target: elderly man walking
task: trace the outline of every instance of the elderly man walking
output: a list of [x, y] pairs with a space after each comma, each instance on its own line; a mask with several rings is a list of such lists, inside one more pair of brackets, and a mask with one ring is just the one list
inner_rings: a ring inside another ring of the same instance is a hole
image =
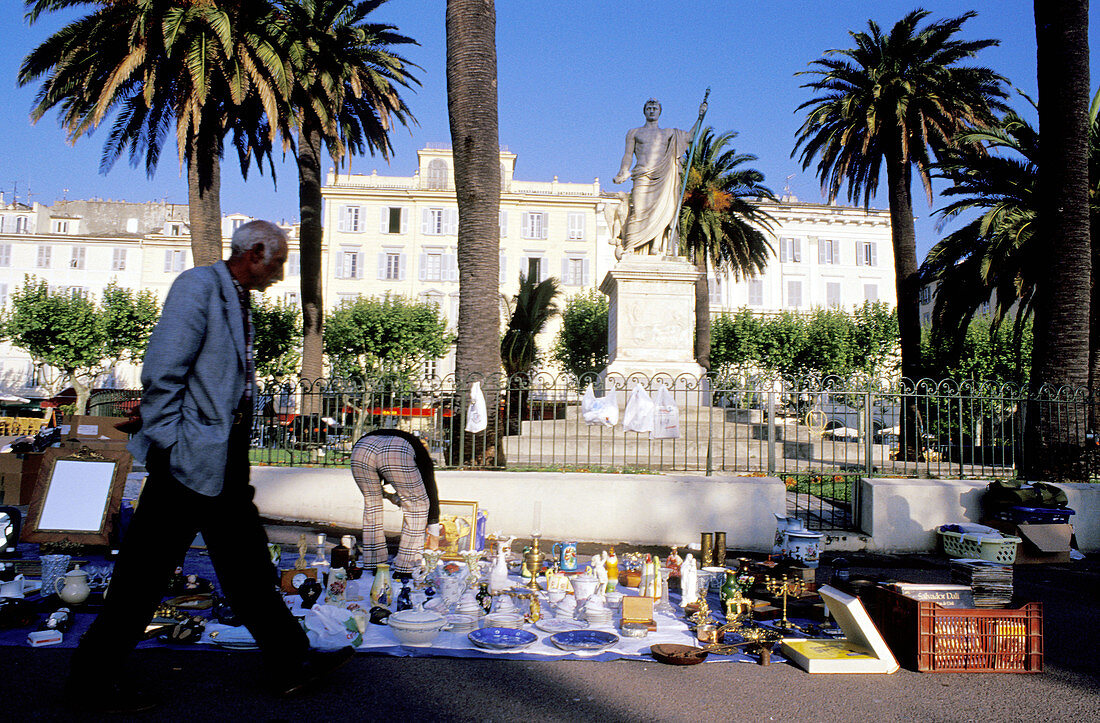
[[288, 253], [285, 233], [271, 222], [255, 221], [241, 226], [232, 237], [230, 259], [182, 272], [172, 285], [147, 350], [142, 369], [141, 428], [128, 447], [137, 459], [144, 460], [149, 476], [121, 548], [103, 610], [82, 639], [72, 661], [67, 693], [73, 707], [90, 712], [133, 713], [154, 707], [149, 697], [127, 689], [123, 664], [140, 639], [195, 534], [201, 531], [225, 597], [261, 648], [274, 694], [291, 696], [347, 660], [354, 651], [350, 648], [323, 653], [309, 650], [307, 637], [275, 589], [276, 574], [267, 550], [267, 537], [253, 500], [248, 457], [254, 378], [249, 291], [266, 289], [281, 278]]

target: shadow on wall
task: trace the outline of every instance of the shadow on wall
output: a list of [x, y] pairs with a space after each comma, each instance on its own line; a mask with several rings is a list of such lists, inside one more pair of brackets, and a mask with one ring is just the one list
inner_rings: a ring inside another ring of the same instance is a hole
[[[936, 534], [934, 529], [929, 529], [913, 518], [909, 502], [906, 498], [899, 496], [892, 496], [887, 503], [888, 537], [891, 541], [891, 548], [884, 551], [904, 551], [908, 552], [921, 551], [933, 551], [936, 547]], [[874, 528], [880, 529], [877, 522]]]

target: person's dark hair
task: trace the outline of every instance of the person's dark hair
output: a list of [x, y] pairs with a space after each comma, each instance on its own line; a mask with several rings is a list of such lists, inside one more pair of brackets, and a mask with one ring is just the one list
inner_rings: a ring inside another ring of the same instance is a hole
[[418, 437], [404, 430], [396, 429], [376, 429], [364, 436], [395, 436], [403, 439], [410, 444], [414, 453], [414, 461], [421, 476], [429, 501], [428, 524], [438, 523], [440, 515], [439, 498], [434, 473], [434, 464], [423, 441]]

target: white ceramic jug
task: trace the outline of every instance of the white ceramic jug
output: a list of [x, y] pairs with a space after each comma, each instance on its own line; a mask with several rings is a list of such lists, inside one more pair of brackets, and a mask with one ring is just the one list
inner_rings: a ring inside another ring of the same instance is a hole
[[74, 605], [84, 602], [90, 594], [90, 588], [88, 584], [88, 574], [77, 565], [73, 570], [54, 581], [55, 590], [64, 602]]

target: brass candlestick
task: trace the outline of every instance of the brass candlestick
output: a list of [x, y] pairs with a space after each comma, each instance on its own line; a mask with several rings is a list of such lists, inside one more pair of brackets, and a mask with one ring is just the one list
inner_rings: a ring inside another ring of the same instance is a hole
[[769, 593], [782, 599], [782, 621], [776, 626], [782, 629], [792, 629], [801, 630], [800, 627], [790, 622], [787, 617], [787, 604], [789, 595], [798, 596], [803, 592], [805, 586], [802, 580], [791, 579], [784, 575], [779, 580], [766, 576], [764, 584]]
[[524, 564], [531, 577], [526, 586], [536, 593], [541, 590], [537, 581], [537, 577], [541, 572], [542, 565], [545, 555], [539, 549], [539, 544], [540, 536], [536, 534], [532, 538], [532, 545], [530, 549], [524, 556]]

